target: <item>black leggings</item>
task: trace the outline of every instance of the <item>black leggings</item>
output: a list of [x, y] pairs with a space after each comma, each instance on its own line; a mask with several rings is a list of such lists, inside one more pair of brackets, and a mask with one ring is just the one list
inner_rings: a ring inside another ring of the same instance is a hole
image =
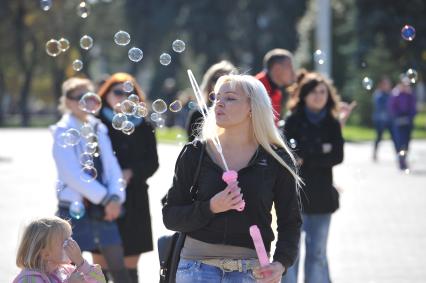
[[105, 259], [108, 265], [108, 270], [110, 273], [114, 282], [115, 283], [130, 283], [132, 282], [124, 263], [124, 254], [123, 249], [121, 245], [113, 245], [109, 246], [100, 248], [100, 252]]

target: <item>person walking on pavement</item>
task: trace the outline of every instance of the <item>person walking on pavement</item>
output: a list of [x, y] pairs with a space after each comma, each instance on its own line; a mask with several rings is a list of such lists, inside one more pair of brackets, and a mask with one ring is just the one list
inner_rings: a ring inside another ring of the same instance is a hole
[[394, 137], [393, 133], [391, 116], [389, 112], [389, 102], [391, 95], [392, 84], [388, 77], [384, 76], [379, 83], [377, 88], [373, 94], [373, 113], [372, 118], [375, 128], [376, 134], [376, 138], [374, 143], [373, 156], [373, 160], [377, 162], [377, 155], [379, 144], [381, 141], [385, 130], [389, 130], [388, 131], [394, 144]]
[[[302, 229], [305, 234], [306, 253], [304, 265], [304, 278], [306, 283], [331, 283], [330, 279], [327, 255], [327, 242], [331, 216], [339, 207], [339, 195], [333, 184], [332, 168], [343, 161], [343, 147], [344, 141], [342, 137], [341, 126], [338, 120], [338, 97], [334, 88], [330, 82], [317, 73], [308, 73], [301, 81], [296, 94], [289, 103], [289, 108], [292, 112], [284, 126], [284, 134], [290, 145], [294, 149], [300, 168], [300, 173], [305, 185], [302, 190], [301, 196], [302, 204], [302, 216], [303, 222]], [[299, 260], [292, 266], [283, 278], [282, 283], [297, 283]]]
[[417, 112], [416, 109], [416, 99], [412, 89], [408, 78], [403, 78], [401, 82], [393, 90], [389, 103], [390, 111], [393, 121], [393, 129], [395, 140], [395, 145], [398, 156], [399, 169], [404, 170], [408, 169], [407, 158], [407, 154], [409, 150], [409, 145], [411, 138], [411, 134], [413, 127], [414, 118]]

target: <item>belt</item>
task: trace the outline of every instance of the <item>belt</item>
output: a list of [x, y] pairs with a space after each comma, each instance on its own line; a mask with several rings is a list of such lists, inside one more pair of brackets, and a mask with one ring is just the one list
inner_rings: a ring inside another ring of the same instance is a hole
[[248, 270], [252, 270], [255, 268], [260, 266], [259, 261], [256, 259], [206, 259], [200, 261], [201, 263], [212, 266], [220, 268], [222, 271], [227, 272], [231, 272], [235, 271], [242, 272]]

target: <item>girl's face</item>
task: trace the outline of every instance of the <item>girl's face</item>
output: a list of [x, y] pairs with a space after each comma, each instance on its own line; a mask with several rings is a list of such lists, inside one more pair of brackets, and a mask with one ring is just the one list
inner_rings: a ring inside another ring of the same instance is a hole
[[240, 87], [231, 87], [230, 83], [224, 83], [220, 88], [216, 96], [215, 106], [214, 107], [216, 120], [216, 124], [220, 127], [224, 128], [228, 128], [240, 125], [244, 123], [250, 122], [250, 113], [251, 109], [250, 105], [250, 101], [246, 94], [242, 91]]
[[128, 97], [128, 93], [125, 92], [123, 88], [123, 84], [121, 83], [114, 85], [106, 95], [106, 101], [108, 104], [110, 108], [114, 109], [115, 106], [123, 101]]
[[47, 260], [50, 266], [54, 268], [56, 266], [63, 264], [67, 264], [72, 263], [66, 254], [64, 249], [64, 245], [65, 241], [71, 237], [71, 234], [67, 233], [63, 233], [62, 235], [58, 235], [54, 237], [52, 243], [49, 243], [49, 245], [47, 248], [47, 252], [45, 253], [45, 257]]
[[328, 98], [328, 91], [326, 85], [323, 83], [319, 83], [305, 98], [305, 102], [306, 106], [310, 111], [314, 112], [318, 112], [322, 110], [325, 106], [327, 102]]

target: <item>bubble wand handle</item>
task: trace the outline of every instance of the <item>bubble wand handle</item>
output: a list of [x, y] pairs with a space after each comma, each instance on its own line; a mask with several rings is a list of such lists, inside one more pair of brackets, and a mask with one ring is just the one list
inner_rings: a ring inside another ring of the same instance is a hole
[[249, 229], [250, 234], [252, 238], [255, 248], [261, 267], [262, 267], [266, 266], [270, 264], [262, 238], [260, 231], [257, 225], [252, 225]]
[[[237, 181], [238, 175], [238, 174], [236, 171], [232, 170], [228, 170], [228, 168], [227, 167], [227, 171], [224, 172], [222, 176], [223, 181], [224, 181], [229, 185]], [[243, 211], [245, 207], [245, 201], [243, 200], [241, 204], [236, 210], [239, 211]]]

